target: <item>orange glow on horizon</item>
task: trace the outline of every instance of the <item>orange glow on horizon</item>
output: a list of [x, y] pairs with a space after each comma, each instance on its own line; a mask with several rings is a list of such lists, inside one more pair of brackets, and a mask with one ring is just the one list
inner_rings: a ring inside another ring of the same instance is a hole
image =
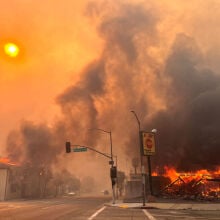
[[0, 163], [7, 165], [12, 165], [14, 166], [19, 165], [17, 163], [13, 162], [8, 158], [4, 157], [0, 157]]

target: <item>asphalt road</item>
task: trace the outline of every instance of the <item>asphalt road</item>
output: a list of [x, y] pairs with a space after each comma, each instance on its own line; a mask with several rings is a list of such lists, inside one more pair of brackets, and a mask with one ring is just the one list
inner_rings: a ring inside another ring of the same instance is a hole
[[104, 197], [84, 197], [80, 198], [70, 197], [66, 197], [62, 198], [53, 199], [33, 200], [28, 200], [24, 201], [24, 200], [4, 202], [0, 202], [0, 220], [73, 220], [71, 219], [78, 220], [83, 220], [87, 219], [97, 211], [97, 209], [101, 208], [105, 202], [109, 202], [110, 198]]
[[[157, 220], [170, 220], [174, 219], [181, 220], [220, 220], [220, 211], [215, 211], [189, 210], [148, 210], [149, 213]], [[151, 220], [153, 220], [152, 218]]]
[[174, 210], [169, 210], [149, 209], [151, 210], [143, 209], [127, 209], [112, 207], [107, 207], [93, 219], [96, 220], [147, 220], [198, 220], [220, 220], [220, 211], [206, 211]]
[[0, 220], [74, 220], [142, 220], [171, 220], [175, 219], [180, 220], [184, 220], [188, 219], [193, 220], [215, 220], [220, 219], [220, 211], [206, 211], [202, 210], [198, 211], [192, 210], [172, 210], [150, 209], [129, 208], [105, 206], [104, 204], [110, 202], [111, 198], [102, 196], [104, 197], [67, 197], [54, 199], [32, 200], [24, 200], [5, 202], [0, 202]]

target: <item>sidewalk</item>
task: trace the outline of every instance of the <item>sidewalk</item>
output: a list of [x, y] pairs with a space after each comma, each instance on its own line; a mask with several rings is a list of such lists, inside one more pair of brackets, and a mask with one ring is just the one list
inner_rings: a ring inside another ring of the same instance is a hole
[[114, 204], [110, 203], [104, 204], [107, 206], [123, 208], [131, 208], [150, 209], [162, 209], [167, 210], [165, 209], [174, 210], [187, 210], [185, 209], [197, 210], [216, 211], [220, 211], [220, 203], [190, 203], [190, 201], [184, 202], [177, 202], [179, 203], [171, 202], [151, 202], [153, 203], [146, 202], [145, 206], [144, 207], [142, 203], [124, 203], [123, 201], [119, 200]]

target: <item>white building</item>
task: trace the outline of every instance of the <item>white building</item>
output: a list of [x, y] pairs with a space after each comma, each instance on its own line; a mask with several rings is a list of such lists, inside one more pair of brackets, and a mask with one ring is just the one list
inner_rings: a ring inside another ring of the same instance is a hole
[[21, 198], [21, 181], [22, 177], [21, 173], [21, 169], [17, 166], [6, 164], [0, 163], [0, 201], [8, 200], [10, 199]]

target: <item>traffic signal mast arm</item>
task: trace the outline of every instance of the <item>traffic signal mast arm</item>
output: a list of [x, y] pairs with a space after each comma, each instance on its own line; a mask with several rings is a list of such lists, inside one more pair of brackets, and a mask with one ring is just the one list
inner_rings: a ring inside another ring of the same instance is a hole
[[87, 147], [87, 148], [100, 154], [108, 158], [112, 159], [111, 156], [108, 155], [97, 150], [90, 147]]

